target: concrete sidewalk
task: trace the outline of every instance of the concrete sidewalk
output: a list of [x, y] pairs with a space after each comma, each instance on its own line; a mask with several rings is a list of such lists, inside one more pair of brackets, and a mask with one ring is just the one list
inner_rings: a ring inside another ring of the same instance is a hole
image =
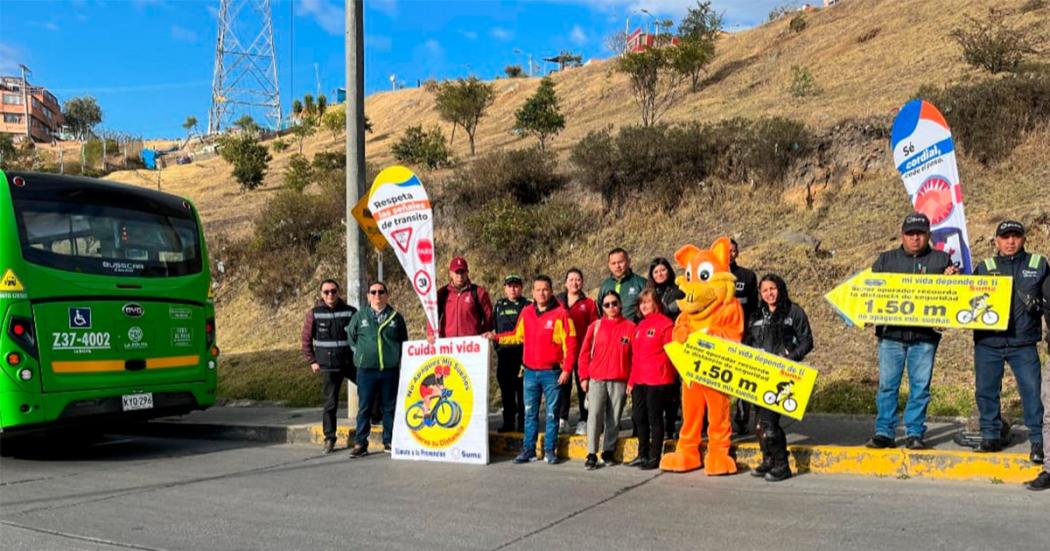
[[[981, 454], [955, 444], [951, 438], [966, 426], [962, 419], [936, 418], [929, 420], [926, 441], [931, 450], [912, 451], [901, 448], [880, 450], [867, 449], [862, 445], [872, 436], [873, 416], [809, 414], [804, 421], [783, 420], [782, 424], [788, 436], [793, 469], [798, 472], [848, 474], [902, 478], [919, 477], [931, 479], [967, 480], [984, 480], [994, 482], [1020, 482], [1034, 478], [1041, 468], [1028, 460], [1029, 446], [1025, 429], [1015, 427], [1010, 447], [1000, 453]], [[320, 408], [291, 408], [272, 406], [225, 406], [177, 417], [159, 419], [137, 427], [137, 432], [159, 435], [196, 438], [219, 438], [281, 443], [313, 444], [318, 446], [323, 443]], [[733, 440], [738, 463], [750, 467], [757, 465], [762, 456], [753, 434]], [[520, 451], [522, 435], [518, 433], [497, 434], [490, 433], [490, 452], [495, 455], [512, 455]], [[581, 461], [586, 455], [586, 441], [584, 436], [560, 435], [558, 449], [559, 457]], [[624, 420], [616, 454], [626, 462], [637, 456], [637, 439], [630, 436], [630, 420]], [[352, 432], [347, 419], [339, 419], [339, 442], [344, 443]], [[369, 439], [375, 449], [381, 446], [379, 428], [375, 426]], [[500, 415], [494, 414], [489, 417], [489, 427], [500, 425]], [[673, 441], [667, 441], [667, 450], [673, 449]], [[544, 437], [540, 434], [540, 449]]]

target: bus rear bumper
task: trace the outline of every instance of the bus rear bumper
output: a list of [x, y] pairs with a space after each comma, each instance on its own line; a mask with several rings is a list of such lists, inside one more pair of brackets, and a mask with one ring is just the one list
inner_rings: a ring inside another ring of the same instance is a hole
[[[206, 409], [215, 403], [215, 382], [201, 381], [197, 382], [157, 385], [148, 387], [110, 388], [93, 390], [47, 393], [0, 392], [0, 430], [4, 435], [88, 424], [110, 426], [167, 416], [184, 414], [191, 411]], [[153, 393], [153, 407], [145, 410], [123, 411], [122, 395], [139, 394], [145, 392]]]

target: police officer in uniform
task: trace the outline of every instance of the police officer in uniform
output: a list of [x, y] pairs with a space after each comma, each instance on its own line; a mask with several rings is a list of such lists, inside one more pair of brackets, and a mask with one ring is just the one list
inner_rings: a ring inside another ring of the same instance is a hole
[[325, 401], [322, 418], [324, 437], [324, 453], [331, 453], [335, 448], [337, 424], [336, 419], [339, 395], [344, 378], [356, 382], [356, 371], [352, 361], [351, 351], [348, 345], [347, 326], [357, 309], [345, 303], [339, 295], [340, 285], [332, 279], [326, 279], [320, 285], [321, 298], [313, 308], [307, 312], [301, 334], [301, 349], [312, 372], [322, 377], [322, 388]]
[[999, 315], [1009, 315], [1009, 325], [1005, 331], [974, 331], [975, 395], [980, 418], [981, 442], [976, 451], [987, 452], [999, 451], [1008, 444], [1001, 439], [1002, 421], [1000, 413], [1000, 397], [1005, 363], [1009, 363], [1015, 377], [1022, 403], [1024, 422], [1028, 429], [1031, 446], [1030, 460], [1038, 464], [1044, 461], [1042, 428], [1044, 408], [1040, 398], [1041, 376], [1037, 345], [1042, 337], [1043, 286], [1048, 276], [1048, 261], [1040, 255], [1025, 251], [1025, 228], [1020, 222], [1009, 220], [1000, 223], [996, 231], [995, 243], [997, 255], [978, 264], [974, 271], [975, 275], [1013, 276], [1013, 295], [1009, 312], [998, 312]]
[[[509, 345], [497, 345], [497, 379], [500, 389], [503, 406], [503, 423], [498, 432], [524, 431], [524, 421], [523, 381], [521, 377], [523, 345]], [[522, 296], [523, 279], [518, 274], [510, 274], [504, 280], [504, 297], [499, 299], [494, 306], [495, 332], [502, 333], [514, 330], [519, 316], [523, 308], [530, 302]]]

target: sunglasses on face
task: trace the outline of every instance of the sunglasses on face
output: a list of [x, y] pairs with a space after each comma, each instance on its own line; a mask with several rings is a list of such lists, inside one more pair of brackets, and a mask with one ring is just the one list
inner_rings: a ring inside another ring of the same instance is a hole
[[619, 302], [607, 302], [609, 303], [604, 303], [602, 304], [603, 308], [612, 308], [619, 307]]
[[327, 289], [329, 290], [325, 290], [321, 291], [323, 295], [337, 295], [339, 291], [336, 289]]
[[367, 291], [370, 295], [379, 296], [387, 294], [387, 291], [384, 289], [376, 289], [372, 290]]

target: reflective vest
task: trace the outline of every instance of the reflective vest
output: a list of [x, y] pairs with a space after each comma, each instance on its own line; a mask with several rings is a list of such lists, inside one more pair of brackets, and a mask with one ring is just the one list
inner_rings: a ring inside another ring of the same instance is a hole
[[323, 305], [315, 307], [312, 311], [314, 321], [313, 326], [312, 343], [317, 363], [323, 368], [344, 368], [350, 366], [352, 358], [346, 329], [356, 311], [352, 306], [342, 303], [331, 309]]

